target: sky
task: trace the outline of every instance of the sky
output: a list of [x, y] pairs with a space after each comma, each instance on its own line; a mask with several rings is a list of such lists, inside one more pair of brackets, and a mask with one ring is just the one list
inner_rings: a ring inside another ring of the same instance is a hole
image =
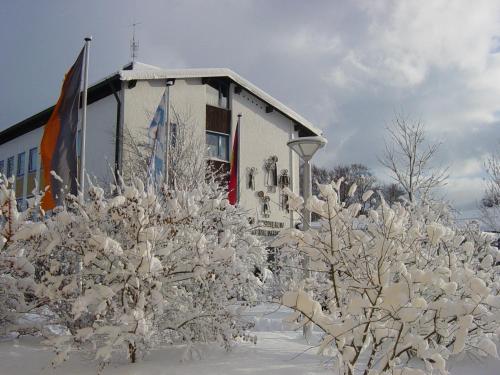
[[450, 176], [446, 187], [439, 192], [467, 217], [473, 217], [485, 188], [484, 160], [500, 148], [500, 0], [432, 0], [325, 1], [275, 0], [162, 0], [88, 0], [84, 1], [52, 0], [16, 0], [0, 4], [0, 130], [54, 104], [57, 98], [64, 73], [74, 61], [86, 35], [92, 35], [89, 80], [94, 82], [116, 71], [130, 60], [131, 23], [138, 22], [136, 34], [140, 45], [138, 61], [166, 68], [227, 67], [238, 73], [302, 115], [322, 130], [329, 141], [327, 147], [316, 155], [315, 164], [326, 167], [351, 163], [364, 163], [382, 180], [389, 180], [389, 176], [377, 159], [383, 153], [387, 127], [400, 112], [411, 119], [425, 124], [427, 140], [431, 143], [442, 143], [435, 161], [435, 167], [449, 167]]

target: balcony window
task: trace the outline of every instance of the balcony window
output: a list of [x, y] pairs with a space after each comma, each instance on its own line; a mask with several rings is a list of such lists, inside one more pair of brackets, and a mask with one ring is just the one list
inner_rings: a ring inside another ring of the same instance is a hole
[[25, 152], [23, 152], [18, 154], [17, 165], [17, 176], [23, 176], [25, 171]]
[[208, 154], [209, 158], [213, 158], [226, 161], [229, 161], [229, 136], [225, 134], [210, 132], [207, 131], [206, 136], [206, 141], [208, 150]]
[[36, 147], [29, 150], [29, 151], [28, 172], [31, 173], [36, 171], [37, 170], [38, 156], [37, 149]]

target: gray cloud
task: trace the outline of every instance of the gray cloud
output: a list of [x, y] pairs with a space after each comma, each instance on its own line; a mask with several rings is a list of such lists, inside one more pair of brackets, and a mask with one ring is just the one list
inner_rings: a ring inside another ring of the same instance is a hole
[[383, 148], [384, 129], [399, 110], [421, 120], [427, 125], [429, 141], [443, 141], [438, 164], [449, 165], [452, 173], [447, 193], [460, 209], [470, 210], [482, 194], [484, 173], [482, 167], [483, 159], [496, 148], [500, 139], [500, 102], [499, 5], [497, 1], [379, 1], [249, 1], [210, 0], [206, 1], [91, 1], [71, 3], [62, 0], [46, 2], [20, 0], [3, 4], [0, 40], [3, 50], [0, 66], [0, 130], [51, 104], [56, 100], [63, 74], [77, 54], [85, 34], [93, 34], [90, 77], [92, 82], [116, 70], [129, 59], [130, 23], [139, 21], [140, 61], [168, 68], [185, 67], [230, 67], [296, 110], [322, 128], [329, 140], [329, 146], [318, 155], [317, 162], [322, 165], [356, 162], [365, 163], [386, 179], [376, 160]]

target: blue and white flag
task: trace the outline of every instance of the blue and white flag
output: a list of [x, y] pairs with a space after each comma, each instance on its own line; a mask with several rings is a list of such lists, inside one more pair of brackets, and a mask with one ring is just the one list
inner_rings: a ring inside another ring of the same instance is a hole
[[149, 126], [148, 133], [150, 146], [152, 150], [152, 154], [149, 162], [150, 170], [149, 172], [152, 182], [156, 184], [156, 183], [160, 182], [164, 172], [165, 145], [166, 137], [165, 129], [166, 123], [166, 89], [155, 112], [155, 114]]

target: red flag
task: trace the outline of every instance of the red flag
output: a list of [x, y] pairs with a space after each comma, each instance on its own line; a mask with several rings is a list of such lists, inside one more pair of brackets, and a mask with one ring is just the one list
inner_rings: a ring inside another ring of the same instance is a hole
[[239, 115], [233, 142], [233, 146], [230, 164], [230, 173], [228, 189], [228, 199], [230, 204], [235, 205], [238, 200], [238, 171], [239, 149], [239, 135], [240, 119]]
[[[69, 193], [77, 194], [77, 160], [76, 141], [78, 120], [79, 102], [84, 55], [84, 49], [82, 49], [75, 63], [66, 74], [58, 101], [45, 127], [40, 147], [45, 184], [49, 186], [41, 201], [41, 207], [45, 210], [53, 209], [61, 200], [61, 190], [66, 184], [69, 188]], [[60, 179], [55, 178], [50, 171], [56, 172]]]

